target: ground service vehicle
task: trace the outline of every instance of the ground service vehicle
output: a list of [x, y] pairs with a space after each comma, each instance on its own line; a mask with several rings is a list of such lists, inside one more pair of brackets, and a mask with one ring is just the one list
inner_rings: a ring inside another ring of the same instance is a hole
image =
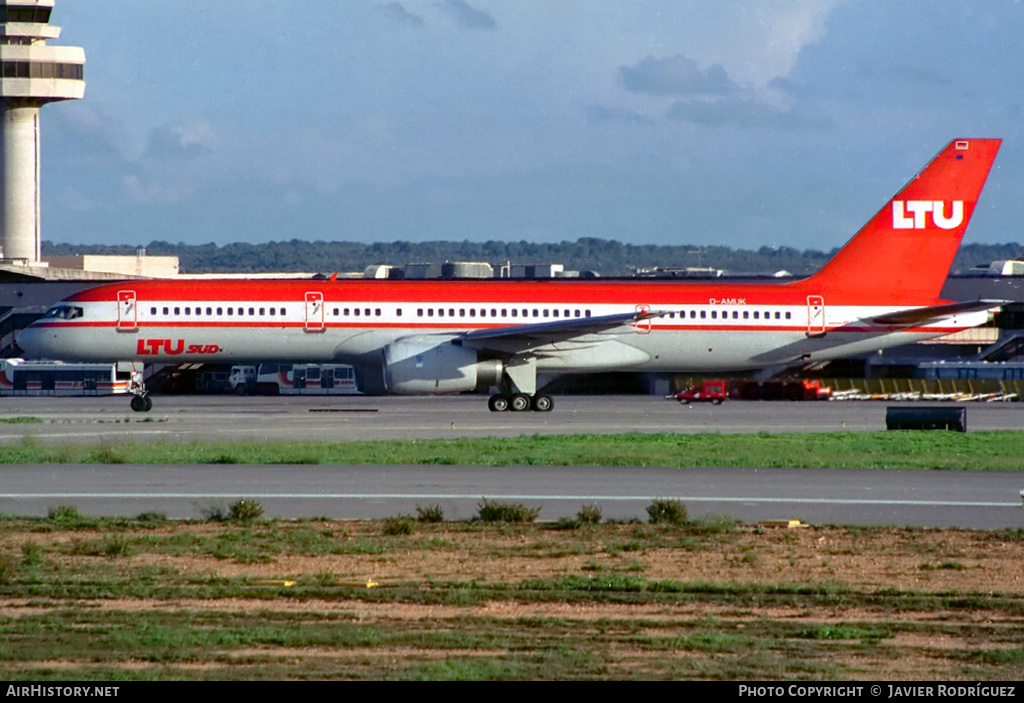
[[791, 282], [600, 281], [590, 280], [507, 281], [373, 280], [198, 281], [144, 280], [108, 284], [76, 293], [57, 304], [19, 335], [18, 345], [34, 358], [92, 361], [132, 360], [145, 363], [341, 363], [356, 368], [360, 390], [366, 393], [439, 394], [496, 388], [487, 405], [491, 411], [550, 411], [554, 402], [537, 385], [538, 372], [571, 373], [629, 372], [714, 374], [770, 368], [798, 368], [942, 336], [985, 323], [1004, 301], [953, 301], [941, 298], [941, 290], [999, 148], [1000, 139], [958, 139], [949, 143], [814, 276]]
[[348, 365], [338, 364], [263, 364], [258, 367], [249, 365], [237, 365], [232, 367], [229, 379], [230, 388], [239, 395], [256, 393], [278, 395], [345, 395], [358, 393], [354, 368]]
[[739, 382], [734, 385], [730, 396], [734, 398], [748, 400], [829, 400], [832, 396], [832, 388], [828, 386], [822, 386], [819, 379], [779, 380], [770, 379], [766, 380], [752, 380]]
[[728, 383], [724, 380], [704, 380], [701, 384], [684, 390], [670, 397], [675, 399], [684, 404], [688, 404], [692, 402], [710, 402], [713, 404], [721, 404], [728, 396]]
[[95, 396], [138, 392], [141, 386], [141, 374], [128, 370], [119, 372], [117, 363], [71, 363], [52, 361], [27, 361], [21, 358], [0, 359], [0, 395], [13, 396]]

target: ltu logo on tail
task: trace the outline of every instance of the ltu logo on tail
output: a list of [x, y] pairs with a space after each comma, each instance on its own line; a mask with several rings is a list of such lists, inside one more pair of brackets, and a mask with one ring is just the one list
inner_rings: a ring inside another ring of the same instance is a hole
[[957, 228], [963, 221], [963, 201], [951, 201], [951, 215], [947, 217], [945, 213], [946, 209], [946, 203], [942, 201], [898, 201], [893, 201], [893, 229], [926, 229], [926, 213], [931, 213], [932, 221], [936, 227], [947, 230]]

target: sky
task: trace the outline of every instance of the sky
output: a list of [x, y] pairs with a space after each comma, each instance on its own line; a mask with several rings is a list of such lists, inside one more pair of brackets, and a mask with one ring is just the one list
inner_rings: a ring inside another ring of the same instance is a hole
[[75, 244], [215, 243], [285, 241], [569, 241], [593, 236], [636, 244], [724, 245], [735, 248], [786, 247], [827, 250], [841, 245], [953, 138], [1000, 137], [1005, 140], [964, 242], [1024, 242], [1024, 2], [1009, 0], [294, 0], [57, 0], [50, 23], [63, 28], [56, 45], [85, 47], [86, 98], [42, 108], [42, 238]]

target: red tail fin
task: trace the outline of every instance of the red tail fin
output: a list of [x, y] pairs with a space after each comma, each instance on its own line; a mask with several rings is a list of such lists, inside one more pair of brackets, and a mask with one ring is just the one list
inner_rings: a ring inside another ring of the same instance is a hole
[[866, 302], [877, 300], [915, 304], [938, 298], [999, 147], [1002, 139], [959, 139], [951, 142], [845, 245], [823, 269], [804, 283]]

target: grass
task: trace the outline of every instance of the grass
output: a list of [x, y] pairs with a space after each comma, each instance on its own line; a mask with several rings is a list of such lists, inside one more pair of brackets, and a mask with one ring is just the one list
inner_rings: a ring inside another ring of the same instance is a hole
[[874, 432], [713, 434], [691, 435], [666, 434], [552, 435], [509, 438], [469, 438], [404, 441], [292, 442], [226, 442], [89, 444], [46, 446], [32, 439], [0, 447], [0, 464], [71, 463], [209, 464], [407, 464], [642, 466], [679, 467], [800, 467], [906, 469], [1024, 470], [1024, 431], [999, 431], [970, 433], [878, 431]]
[[[85, 523], [69, 506], [56, 506], [46, 520], [10, 518], [0, 521], [0, 677], [6, 680], [421, 680], [780, 679], [797, 680], [899, 677], [903, 661], [913, 678], [1019, 678], [1024, 671], [1024, 592], [974, 592], [974, 580], [951, 565], [969, 540], [985, 553], [998, 555], [1021, 546], [1007, 538], [1016, 532], [816, 528], [814, 533], [762, 532], [722, 516], [677, 525], [594, 523], [573, 532], [542, 524], [423, 523], [409, 516], [396, 516], [416, 530], [384, 536], [381, 522], [285, 521], [280, 520], [183, 522], [146, 514], [133, 520], [100, 517]], [[908, 557], [915, 578], [920, 554], [933, 555], [937, 573], [963, 579], [963, 589], [909, 590], [892, 587], [887, 575], [872, 583], [834, 582], [815, 577], [796, 583], [788, 570], [763, 579], [767, 555], [774, 548], [795, 551], [797, 537], [813, 555], [829, 544], [855, 540], [860, 551]], [[691, 542], [714, 563], [758, 572], [742, 558], [756, 547], [761, 557], [760, 581], [715, 574], [706, 582], [680, 568], [652, 578], [643, 573], [672, 558], [682, 540]], [[432, 572], [424, 560], [431, 554], [444, 574]], [[504, 559], [527, 558], [517, 569]], [[489, 578], [480, 570], [502, 564]], [[295, 557], [315, 557], [298, 566]], [[929, 649], [929, 639], [946, 643]]]

